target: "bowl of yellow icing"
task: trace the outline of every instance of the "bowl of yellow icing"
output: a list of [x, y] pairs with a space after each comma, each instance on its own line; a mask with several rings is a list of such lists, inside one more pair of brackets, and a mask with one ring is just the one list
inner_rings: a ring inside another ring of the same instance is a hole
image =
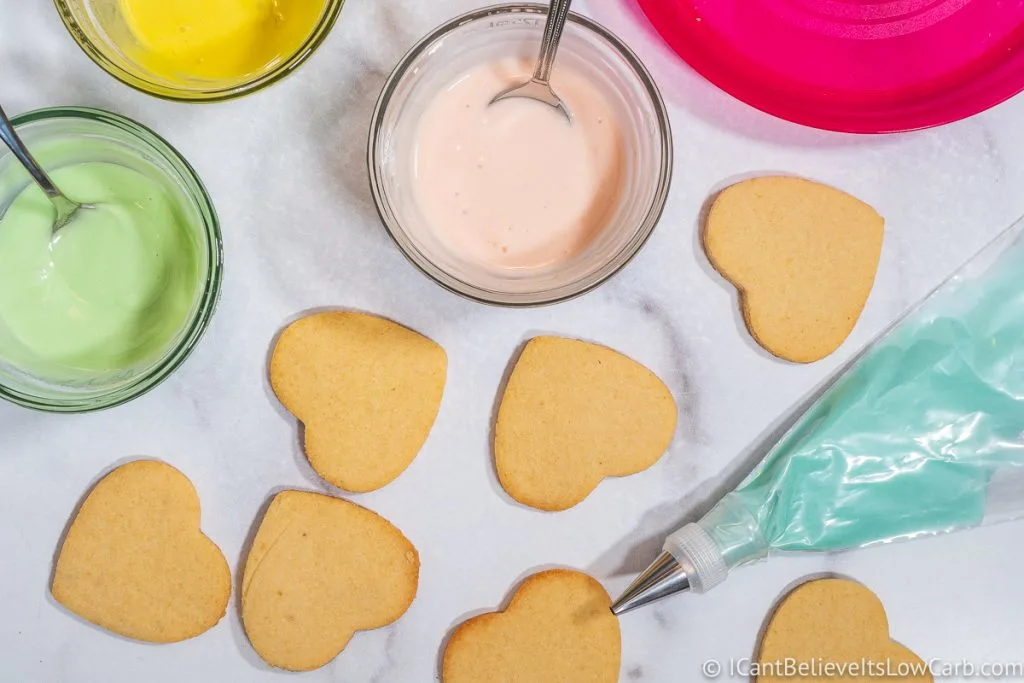
[[248, 94], [278, 80], [300, 66], [323, 41], [339, 15], [344, 0], [54, 0], [60, 15], [75, 41], [101, 68], [130, 86], [159, 97], [187, 101], [216, 101]]

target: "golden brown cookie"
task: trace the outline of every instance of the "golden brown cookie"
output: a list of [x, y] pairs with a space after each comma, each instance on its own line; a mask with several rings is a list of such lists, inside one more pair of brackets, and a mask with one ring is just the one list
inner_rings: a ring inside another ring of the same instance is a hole
[[[839, 680], [850, 683], [867, 683], [880, 680], [931, 683], [933, 679], [925, 662], [910, 650], [890, 639], [888, 622], [883, 605], [871, 591], [857, 582], [843, 579], [821, 579], [802, 584], [788, 594], [775, 609], [764, 631], [757, 658], [758, 668], [757, 683], [821, 683]], [[847, 675], [839, 676], [840, 669]], [[890, 673], [900, 675], [886, 677]]]
[[356, 631], [383, 627], [401, 618], [412, 602], [418, 589], [419, 557], [415, 548], [398, 529], [376, 513], [344, 500], [311, 492], [287, 491], [276, 494], [259, 526], [246, 562], [241, 589], [243, 626], [256, 652], [270, 665], [293, 671], [308, 671], [325, 665], [345, 648]]
[[442, 666], [442, 683], [614, 683], [618, 680], [621, 656], [621, 640], [618, 619], [610, 612], [610, 598], [600, 583], [585, 574], [567, 570], [551, 570], [535, 574], [522, 583], [503, 612], [485, 614], [466, 621], [454, 631], [444, 652]]
[[354, 492], [372, 491], [389, 483], [405, 470], [422, 447], [438, 413], [446, 377], [447, 358], [443, 349], [431, 340], [396, 323], [375, 316], [351, 312], [330, 312], [310, 315], [288, 326], [279, 337], [270, 362], [270, 381], [278, 398], [305, 426], [305, 450], [310, 463], [320, 476], [335, 486]]
[[518, 502], [544, 510], [555, 511], [567, 509], [582, 501], [605, 477], [631, 475], [652, 466], [668, 448], [675, 430], [677, 410], [672, 395], [662, 381], [647, 368], [609, 348], [577, 340], [553, 337], [536, 337], [526, 345], [508, 381], [497, 416], [494, 444], [496, 467], [503, 488]]
[[774, 176], [743, 181], [725, 189], [715, 200], [709, 212], [703, 236], [705, 250], [714, 267], [739, 290], [747, 327], [757, 342], [774, 355], [795, 362], [808, 363], [824, 358], [836, 350], [851, 332], [864, 307], [874, 282], [883, 242], [884, 220], [873, 208], [850, 195], [829, 186], [794, 177]]
[[199, 635], [214, 626], [225, 613], [231, 586], [229, 566], [217, 546], [200, 531], [200, 503], [192, 483], [177, 469], [158, 461], [140, 460], [120, 466], [100, 480], [86, 498], [70, 526], [57, 559], [51, 591], [57, 601], [86, 620], [121, 635], [143, 641], [162, 643], [181, 641]]

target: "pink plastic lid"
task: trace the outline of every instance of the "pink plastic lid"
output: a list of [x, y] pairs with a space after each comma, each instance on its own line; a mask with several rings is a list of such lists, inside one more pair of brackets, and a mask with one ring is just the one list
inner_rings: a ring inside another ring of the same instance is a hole
[[944, 124], [979, 113], [1024, 90], [1024, 0], [636, 0], [665, 40], [697, 71], [714, 84], [754, 107], [791, 121], [823, 129], [863, 133], [897, 132]]

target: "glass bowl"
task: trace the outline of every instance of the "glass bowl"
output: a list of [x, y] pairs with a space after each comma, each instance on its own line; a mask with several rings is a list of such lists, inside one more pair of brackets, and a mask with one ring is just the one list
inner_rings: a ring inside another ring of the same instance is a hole
[[486, 8], [461, 15], [434, 30], [411, 49], [394, 70], [383, 89], [373, 115], [368, 144], [368, 168], [375, 205], [386, 230], [411, 262], [443, 287], [480, 302], [508, 306], [526, 306], [552, 303], [573, 297], [596, 287], [624, 266], [642, 247], [662, 215], [672, 176], [672, 138], [665, 106], [653, 79], [635, 54], [607, 29], [580, 15], [570, 13], [555, 67], [566, 63], [597, 86], [617, 111], [622, 127], [625, 167], [622, 195], [598, 234], [586, 247], [565, 262], [532, 268], [493, 268], [458, 257], [433, 234], [413, 193], [413, 157], [418, 124], [428, 103], [453, 79], [476, 64], [510, 57], [535, 61], [548, 7], [535, 4], [510, 4]]
[[304, 41], [300, 43], [292, 54], [270, 62], [258, 70], [232, 80], [214, 80], [186, 77], [172, 79], [153, 72], [131, 57], [131, 47], [137, 47], [138, 43], [122, 14], [119, 0], [53, 0], [66, 27], [79, 46], [97, 65], [122, 82], [136, 89], [161, 98], [180, 101], [205, 102], [219, 101], [242, 96], [262, 89], [288, 75], [306, 61], [320, 45], [329, 33], [341, 11], [343, 0], [322, 0], [324, 5], [320, 18]]
[[[12, 123], [39, 163], [49, 171], [81, 162], [107, 162], [127, 167], [159, 183], [189, 230], [196, 253], [198, 276], [191, 306], [176, 334], [161, 347], [130, 366], [101, 371], [51, 365], [41, 372], [31, 360], [31, 352], [23, 350], [18, 359], [0, 357], [0, 397], [22, 406], [52, 412], [84, 412], [113, 407], [137, 397], [159, 384], [187, 358], [209, 325], [219, 297], [222, 275], [222, 245], [219, 225], [213, 204], [194, 170], [166, 141], [140, 124], [108, 112], [82, 108], [56, 108], [33, 111], [12, 118]], [[0, 218], [5, 214], [15, 197], [31, 183], [30, 178], [11, 153], [0, 154]], [[0, 317], [0, 336], [10, 334]], [[16, 341], [9, 349], [18, 349]]]

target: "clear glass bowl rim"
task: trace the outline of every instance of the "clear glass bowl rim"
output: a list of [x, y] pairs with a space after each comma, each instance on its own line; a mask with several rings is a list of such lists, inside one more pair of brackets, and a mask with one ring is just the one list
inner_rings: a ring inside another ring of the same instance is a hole
[[290, 57], [274, 68], [251, 79], [227, 88], [213, 88], [208, 90], [184, 88], [174, 88], [142, 78], [124, 69], [108, 57], [105, 51], [94, 44], [81, 29], [66, 0], [53, 0], [56, 8], [66, 28], [80, 49], [96, 64], [107, 73], [126, 85], [146, 94], [171, 101], [199, 103], [213, 103], [241, 97], [261, 90], [277, 82], [292, 73], [308, 60], [329, 35], [341, 12], [345, 0], [327, 0], [325, 12], [309, 36]]
[[650, 73], [636, 54], [617, 36], [600, 24], [580, 14], [570, 12], [569, 21], [591, 31], [608, 42], [630, 67], [645, 89], [658, 121], [662, 158], [657, 187], [651, 204], [639, 228], [627, 244], [589, 278], [555, 290], [555, 294], [507, 295], [487, 292], [459, 280], [434, 264], [429, 258], [414, 247], [390, 207], [378, 168], [377, 143], [382, 134], [383, 120], [395, 91], [405, 78], [411, 65], [436, 42], [461, 26], [498, 14], [517, 13], [546, 16], [549, 6], [535, 3], [510, 3], [489, 6], [457, 16], [429, 32], [404, 55], [388, 78], [377, 101], [372, 117], [368, 140], [367, 161], [372, 195], [377, 212], [388, 234], [408, 260], [418, 269], [439, 285], [456, 294], [481, 303], [510, 307], [529, 307], [559, 303], [584, 294], [601, 285], [627, 265], [643, 247], [661, 218], [671, 186], [673, 163], [673, 148], [671, 128], [666, 107], [659, 90]]
[[223, 252], [221, 231], [215, 207], [199, 176], [185, 158], [169, 143], [149, 128], [126, 117], [101, 110], [81, 107], [56, 107], [29, 111], [10, 118], [15, 127], [35, 122], [70, 118], [87, 120], [118, 128], [127, 133], [160, 155], [181, 166], [191, 187], [186, 184], [185, 190], [198, 204], [202, 216], [208, 254], [208, 265], [198, 305], [192, 319], [188, 321], [180, 340], [159, 362], [142, 373], [129, 384], [105, 394], [80, 398], [70, 397], [66, 399], [44, 398], [24, 393], [0, 383], [0, 398], [24, 407], [46, 412], [63, 413], [80, 413], [97, 411], [117, 406], [139, 397], [156, 387], [182, 364], [196, 347], [210, 324], [220, 296], [223, 274]]

